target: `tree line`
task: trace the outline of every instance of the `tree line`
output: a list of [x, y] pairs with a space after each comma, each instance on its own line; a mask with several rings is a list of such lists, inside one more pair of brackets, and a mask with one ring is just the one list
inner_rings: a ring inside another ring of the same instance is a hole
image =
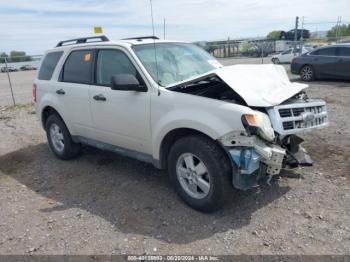
[[5, 62], [4, 59], [1, 59], [2, 58], [6, 58], [7, 62], [23, 62], [32, 61], [32, 59], [31, 57], [26, 55], [26, 52], [22, 51], [14, 51], [16, 50], [12, 51], [8, 54], [5, 52], [1, 52], [0, 54], [0, 63], [4, 63]]

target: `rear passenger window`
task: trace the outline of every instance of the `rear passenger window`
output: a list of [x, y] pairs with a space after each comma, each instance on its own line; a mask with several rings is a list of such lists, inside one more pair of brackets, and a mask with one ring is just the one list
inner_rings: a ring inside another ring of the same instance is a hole
[[139, 76], [136, 69], [126, 54], [121, 51], [117, 50], [100, 50], [98, 54], [97, 62], [96, 75], [96, 83], [100, 85], [111, 86], [111, 80], [113, 75], [118, 74], [130, 74], [135, 76], [140, 81], [142, 81]]
[[57, 64], [63, 53], [62, 51], [58, 52], [52, 52], [47, 54], [44, 59], [41, 65], [39, 72], [38, 79], [41, 80], [50, 80]]
[[350, 57], [350, 47], [339, 47], [338, 50], [338, 56], [343, 56]]
[[61, 75], [61, 79], [63, 82], [80, 83], [86, 84], [91, 83], [92, 77], [92, 70], [93, 52], [90, 50], [82, 50], [78, 51], [73, 51], [68, 57], [64, 65]]
[[330, 48], [325, 48], [317, 50], [311, 53], [313, 55], [329, 56], [335, 56], [335, 51], [337, 50], [333, 47], [328, 47]]

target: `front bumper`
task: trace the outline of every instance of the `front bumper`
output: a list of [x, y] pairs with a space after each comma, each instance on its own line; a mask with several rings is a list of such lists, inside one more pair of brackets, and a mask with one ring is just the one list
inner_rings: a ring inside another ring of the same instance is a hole
[[233, 175], [232, 180], [234, 187], [244, 190], [253, 187], [258, 186], [258, 181], [261, 177], [265, 175], [272, 176], [280, 173], [283, 163], [284, 158], [286, 154], [286, 150], [276, 145], [268, 145], [258, 138], [256, 137], [252, 137], [253, 141], [253, 147], [240, 147], [230, 148], [228, 151], [229, 156], [233, 163], [235, 171]]
[[[232, 183], [235, 188], [243, 190], [258, 186], [258, 181], [264, 178], [271, 179], [273, 175], [278, 175], [283, 167], [288, 164], [291, 167], [295, 167], [299, 165], [312, 165], [311, 159], [304, 149], [299, 145], [303, 140], [295, 136], [290, 136], [284, 139], [281, 146], [274, 143], [269, 143], [256, 136], [248, 136], [242, 133], [236, 134], [232, 133], [229, 137], [227, 136], [223, 139], [219, 140], [224, 147], [231, 161], [232, 167]], [[234, 141], [239, 146], [232, 146], [232, 141]]]

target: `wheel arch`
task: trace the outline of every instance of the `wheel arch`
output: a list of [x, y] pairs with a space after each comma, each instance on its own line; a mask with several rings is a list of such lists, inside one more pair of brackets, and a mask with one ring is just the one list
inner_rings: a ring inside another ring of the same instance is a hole
[[302, 65], [301, 65], [299, 70], [299, 74], [301, 74], [301, 70], [306, 66], [310, 66], [314, 71], [314, 73], [316, 73], [315, 68], [312, 64], [306, 63]]
[[222, 147], [217, 141], [207, 134], [199, 130], [191, 128], [177, 128], [168, 132], [163, 138], [160, 145], [159, 152], [159, 160], [158, 167], [162, 169], [166, 169], [167, 167], [167, 160], [169, 152], [173, 144], [180, 139], [187, 136], [196, 135], [205, 137], [212, 140], [213, 141], [218, 144], [221, 149]]
[[54, 107], [48, 105], [44, 107], [41, 112], [41, 122], [44, 129], [45, 129], [46, 122], [48, 118], [51, 114], [56, 114], [65, 124], [65, 122], [60, 114]]

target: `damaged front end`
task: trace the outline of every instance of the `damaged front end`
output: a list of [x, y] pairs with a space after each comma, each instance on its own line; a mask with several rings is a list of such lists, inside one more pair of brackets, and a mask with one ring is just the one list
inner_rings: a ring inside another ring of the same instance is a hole
[[284, 166], [295, 167], [302, 165], [312, 165], [312, 160], [301, 144], [303, 140], [298, 134], [328, 125], [328, 120], [326, 104], [323, 100], [315, 99], [309, 99], [304, 91], [308, 86], [302, 83], [291, 82], [283, 66], [267, 65], [234, 65], [220, 68], [189, 80], [185, 80], [180, 83], [176, 83], [168, 87], [169, 90], [222, 101], [247, 107], [254, 111], [249, 114], [242, 115], [242, 123], [244, 130], [231, 132], [217, 139], [226, 151], [230, 159], [234, 170], [232, 178], [233, 185], [239, 189], [246, 189], [257, 186], [259, 178], [267, 178], [268, 183], [273, 175], [278, 175]]
[[[321, 100], [303, 101], [294, 101], [290, 100], [288, 103], [266, 109], [266, 113], [258, 111], [253, 115], [242, 115], [242, 121], [245, 131], [234, 131], [219, 138], [218, 140], [225, 149], [232, 162], [233, 169], [232, 182], [235, 188], [244, 190], [258, 186], [258, 182], [262, 179], [267, 180], [268, 185], [273, 176], [279, 174], [282, 168], [287, 166], [293, 168], [299, 166], [308, 166], [312, 165], [312, 161], [305, 149], [300, 145], [304, 140], [295, 134], [316, 128], [322, 127], [328, 124], [325, 102]], [[312, 113], [314, 117], [309, 117]], [[292, 120], [293, 125], [289, 124]]]

